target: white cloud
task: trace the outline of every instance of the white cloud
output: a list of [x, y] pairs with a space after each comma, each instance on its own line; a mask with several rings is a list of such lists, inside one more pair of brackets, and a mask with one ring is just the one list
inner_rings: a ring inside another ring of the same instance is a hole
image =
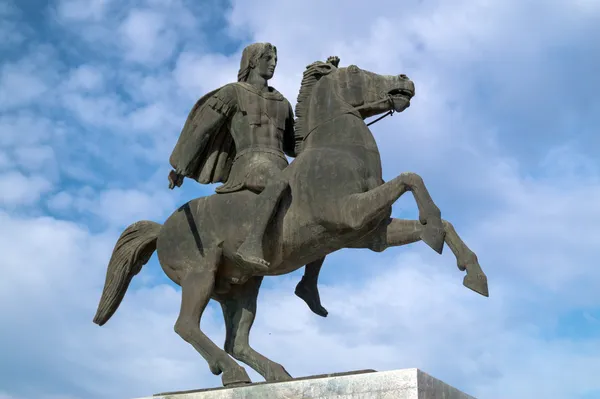
[[49, 209], [55, 212], [64, 212], [68, 211], [73, 208], [74, 204], [74, 199], [72, 194], [62, 191], [48, 199], [47, 204]]
[[0, 74], [0, 107], [5, 108], [9, 108], [22, 105], [27, 104], [35, 100], [45, 93], [49, 89], [46, 83], [32, 71], [30, 65], [4, 65]]
[[103, 19], [106, 15], [107, 11], [112, 4], [112, 0], [93, 0], [89, 1], [85, 0], [59, 0], [56, 10], [59, 17], [66, 20], [81, 21], [97, 21]]
[[165, 212], [173, 212], [176, 208], [176, 204], [172, 195], [164, 190], [156, 193], [148, 193], [137, 190], [112, 190], [102, 193], [98, 201], [97, 207], [92, 208], [103, 219], [114, 225], [121, 226], [126, 226], [139, 219], [151, 219], [159, 217], [166, 217]]
[[11, 159], [9, 157], [5, 152], [0, 152], [0, 170], [3, 169], [7, 168], [12, 165]]
[[5, 0], [0, 6], [0, 47], [5, 48], [21, 44], [26, 40], [27, 34], [31, 33], [28, 28], [24, 27], [22, 23], [19, 23], [22, 16], [20, 10], [16, 8], [14, 3], [10, 0]]
[[119, 28], [124, 40], [126, 58], [143, 63], [150, 63], [155, 64], [160, 63], [170, 57], [174, 50], [177, 43], [177, 34], [169, 28], [163, 14], [154, 11], [139, 9], [133, 9], [128, 15]]
[[89, 126], [110, 128], [115, 129], [125, 129], [124, 119], [127, 108], [118, 95], [114, 94], [94, 95], [89, 95], [79, 92], [71, 94], [65, 94], [63, 98], [65, 108], [71, 111], [72, 115], [78, 119], [84, 124]]
[[28, 206], [36, 204], [40, 200], [41, 196], [53, 188], [53, 184], [44, 177], [37, 175], [27, 176], [18, 172], [8, 172], [0, 174], [0, 205], [12, 207], [21, 205]]
[[35, 146], [64, 136], [64, 128], [59, 121], [52, 120], [34, 111], [24, 111], [22, 112], [14, 112], [5, 114], [0, 116], [0, 146], [12, 149], [18, 147]]
[[54, 150], [49, 145], [42, 145], [40, 146], [35, 146], [21, 147], [16, 150], [14, 156], [19, 165], [21, 165], [26, 169], [30, 171], [37, 171], [44, 169], [45, 174], [51, 174], [50, 168], [55, 167], [56, 162]]
[[98, 191], [88, 187], [83, 187], [78, 190], [70, 191], [62, 191], [51, 197], [48, 201], [49, 208], [56, 212], [62, 213], [69, 212], [72, 216], [76, 215], [83, 216], [93, 216], [111, 229], [116, 228], [123, 228], [138, 220], [154, 220], [161, 222], [172, 212], [176, 211], [178, 196], [174, 193], [164, 191], [166, 184], [161, 185], [162, 190], [157, 191], [153, 184], [143, 183], [138, 185], [139, 188], [121, 189], [109, 189]]
[[[179, 55], [173, 74], [173, 78], [188, 99], [195, 101], [206, 92], [211, 91], [223, 85], [237, 80], [237, 74], [239, 66], [239, 60], [241, 53], [233, 55], [229, 57], [218, 54], [199, 54], [191, 52], [184, 52]], [[193, 107], [193, 102], [189, 108]]]
[[94, 91], [104, 87], [105, 81], [104, 71], [92, 65], [82, 65], [74, 69], [73, 69], [66, 83], [67, 88], [73, 90]]

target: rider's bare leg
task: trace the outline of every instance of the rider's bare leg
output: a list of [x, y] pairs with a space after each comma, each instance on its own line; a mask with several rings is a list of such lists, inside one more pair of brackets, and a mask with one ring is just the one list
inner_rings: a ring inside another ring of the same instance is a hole
[[252, 272], [264, 273], [268, 271], [270, 263], [264, 259], [263, 242], [263, 238], [270, 221], [275, 213], [278, 204], [283, 194], [288, 187], [287, 181], [280, 178], [275, 178], [265, 188], [256, 199], [254, 216], [250, 219], [250, 230], [248, 236], [238, 249], [234, 256], [236, 263], [245, 270]]
[[298, 284], [295, 290], [295, 294], [306, 302], [310, 309], [316, 314], [325, 318], [328, 314], [328, 312], [321, 304], [318, 288], [318, 279], [321, 268], [325, 258], [324, 257], [306, 265], [304, 275]]

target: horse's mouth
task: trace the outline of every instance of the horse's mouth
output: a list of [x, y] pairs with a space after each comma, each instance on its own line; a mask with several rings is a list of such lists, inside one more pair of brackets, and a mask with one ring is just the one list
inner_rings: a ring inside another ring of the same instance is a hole
[[414, 96], [414, 92], [406, 89], [394, 89], [388, 92], [391, 98], [393, 103], [393, 107], [396, 112], [401, 112], [410, 106], [410, 99]]
[[390, 96], [395, 97], [402, 97], [409, 100], [413, 97], [414, 93], [408, 90], [404, 89], [394, 89], [388, 92]]

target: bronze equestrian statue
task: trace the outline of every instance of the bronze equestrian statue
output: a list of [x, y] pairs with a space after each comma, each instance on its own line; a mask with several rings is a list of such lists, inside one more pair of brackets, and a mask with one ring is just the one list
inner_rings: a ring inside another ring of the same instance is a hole
[[[480, 267], [476, 256], [463, 242], [450, 223], [442, 219], [421, 178], [414, 173], [403, 173], [388, 182], [383, 181], [380, 155], [375, 140], [364, 119], [390, 111], [400, 112], [406, 109], [415, 93], [414, 84], [405, 75], [385, 76], [363, 70], [354, 65], [339, 69], [336, 58], [325, 62], [316, 62], [306, 67], [298, 99], [293, 141], [295, 160], [279, 174], [269, 175], [260, 194], [254, 185], [261, 178], [245, 168], [235, 169], [236, 160], [231, 148], [234, 134], [210, 135], [202, 145], [209, 149], [209, 158], [194, 158], [205, 165], [176, 163], [172, 181], [180, 184], [180, 176], [198, 176], [200, 182], [223, 181], [232, 191], [191, 200], [172, 214], [163, 225], [150, 221], [137, 222], [126, 228], [117, 242], [109, 263], [105, 285], [94, 322], [103, 326], [116, 311], [131, 281], [155, 251], [166, 275], [182, 289], [182, 304], [174, 330], [204, 357], [213, 373], [221, 374], [224, 387], [251, 382], [246, 372], [233, 358], [247, 364], [269, 381], [284, 381], [292, 378], [281, 365], [256, 352], [249, 344], [249, 333], [256, 314], [256, 301], [263, 277], [285, 274], [322, 259], [328, 254], [343, 248], [366, 248], [379, 252], [389, 247], [404, 245], [422, 240], [440, 254], [445, 242], [456, 257], [458, 268], [467, 273], [462, 284], [484, 296], [488, 295], [487, 279]], [[226, 327], [224, 350], [215, 345], [200, 329], [201, 316], [210, 299], [218, 301], [222, 306]], [[412, 191], [419, 210], [419, 220], [403, 220], [390, 217], [392, 204], [407, 191]], [[244, 243], [260, 237], [263, 229], [262, 256], [269, 266], [256, 268], [244, 266]], [[248, 109], [240, 111], [243, 102], [226, 102], [227, 97], [222, 97], [223, 103], [212, 102], [219, 112], [241, 112], [239, 124], [228, 122], [230, 130], [246, 129], [242, 117], [259, 118]], [[276, 204], [265, 228], [253, 224], [272, 211], [257, 208], [268, 201]], [[268, 121], [255, 120], [261, 127], [273, 123], [278, 130], [291, 134], [279, 119]], [[277, 163], [280, 158], [274, 153], [256, 163]], [[292, 152], [290, 137], [283, 139], [283, 149]], [[253, 165], [254, 155], [247, 155], [244, 165]], [[247, 188], [233, 190], [239, 183]], [[273, 195], [285, 185], [282, 194]]]

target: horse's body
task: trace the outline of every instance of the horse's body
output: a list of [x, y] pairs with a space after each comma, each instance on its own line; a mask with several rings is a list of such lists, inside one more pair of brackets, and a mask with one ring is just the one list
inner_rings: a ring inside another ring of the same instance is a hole
[[[333, 195], [349, 195], [368, 191], [382, 183], [380, 168], [367, 177], [365, 168], [356, 167], [360, 155], [368, 156], [370, 151], [378, 156], [377, 148], [368, 149], [357, 146], [353, 152], [341, 152], [335, 148], [308, 149], [302, 152], [284, 173], [290, 182], [290, 195], [285, 197], [266, 235], [266, 256], [271, 264], [268, 275], [279, 275], [291, 272], [317, 259], [342, 248], [366, 235], [390, 215], [391, 209], [359, 229], [351, 229], [344, 226], [327, 226], [327, 215], [318, 213], [320, 208], [329, 211], [332, 205], [340, 200]], [[197, 246], [198, 238], [202, 248], [214, 248], [223, 242], [227, 254], [240, 245], [248, 234], [255, 194], [249, 191], [234, 192], [193, 199], [170, 216], [165, 223], [158, 238], [158, 255], [164, 267], [177, 258], [189, 255], [189, 251], [181, 251], [181, 243], [189, 241], [190, 247]], [[234, 261], [225, 256], [223, 262], [225, 279], [237, 276], [238, 271]], [[197, 230], [198, 236], [189, 234], [190, 222]], [[231, 223], [231, 209], [235, 212], [236, 223]], [[314, 181], [323, 184], [323, 190], [315, 186]], [[338, 118], [354, 120], [354, 115]]]
[[[377, 251], [422, 240], [440, 253], [445, 240], [457, 258], [459, 269], [466, 270], [465, 285], [487, 296], [487, 282], [475, 256], [460, 239], [450, 224], [442, 220], [420, 177], [407, 172], [384, 184], [382, 179], [381, 162], [376, 142], [362, 118], [384, 112], [392, 106], [399, 112], [407, 108], [415, 86], [405, 77], [384, 77], [351, 67], [338, 69], [329, 64], [316, 63], [311, 66], [314, 87], [306, 99], [304, 120], [300, 123], [304, 140], [304, 149], [283, 173], [290, 187], [265, 235], [265, 257], [270, 263], [268, 276], [288, 273], [342, 248], [367, 248]], [[170, 279], [182, 287], [182, 308], [174, 330], [201, 353], [215, 374], [223, 373], [223, 385], [250, 382], [248, 375], [227, 353], [251, 366], [269, 381], [279, 381], [291, 378], [282, 366], [255, 352], [249, 345], [249, 332], [255, 316], [256, 300], [262, 276], [245, 276], [237, 266], [232, 255], [248, 234], [256, 194], [246, 191], [194, 199], [173, 213], [162, 226], [153, 222], [139, 222], [127, 228], [117, 243], [110, 262], [105, 287], [95, 322], [102, 325], [112, 316], [121, 301], [131, 279], [156, 249], [161, 266]], [[223, 308], [227, 333], [224, 352], [205, 336], [199, 328], [201, 315], [210, 298], [219, 301]], [[412, 191], [419, 207], [420, 221], [390, 219], [392, 203], [406, 191]]]

